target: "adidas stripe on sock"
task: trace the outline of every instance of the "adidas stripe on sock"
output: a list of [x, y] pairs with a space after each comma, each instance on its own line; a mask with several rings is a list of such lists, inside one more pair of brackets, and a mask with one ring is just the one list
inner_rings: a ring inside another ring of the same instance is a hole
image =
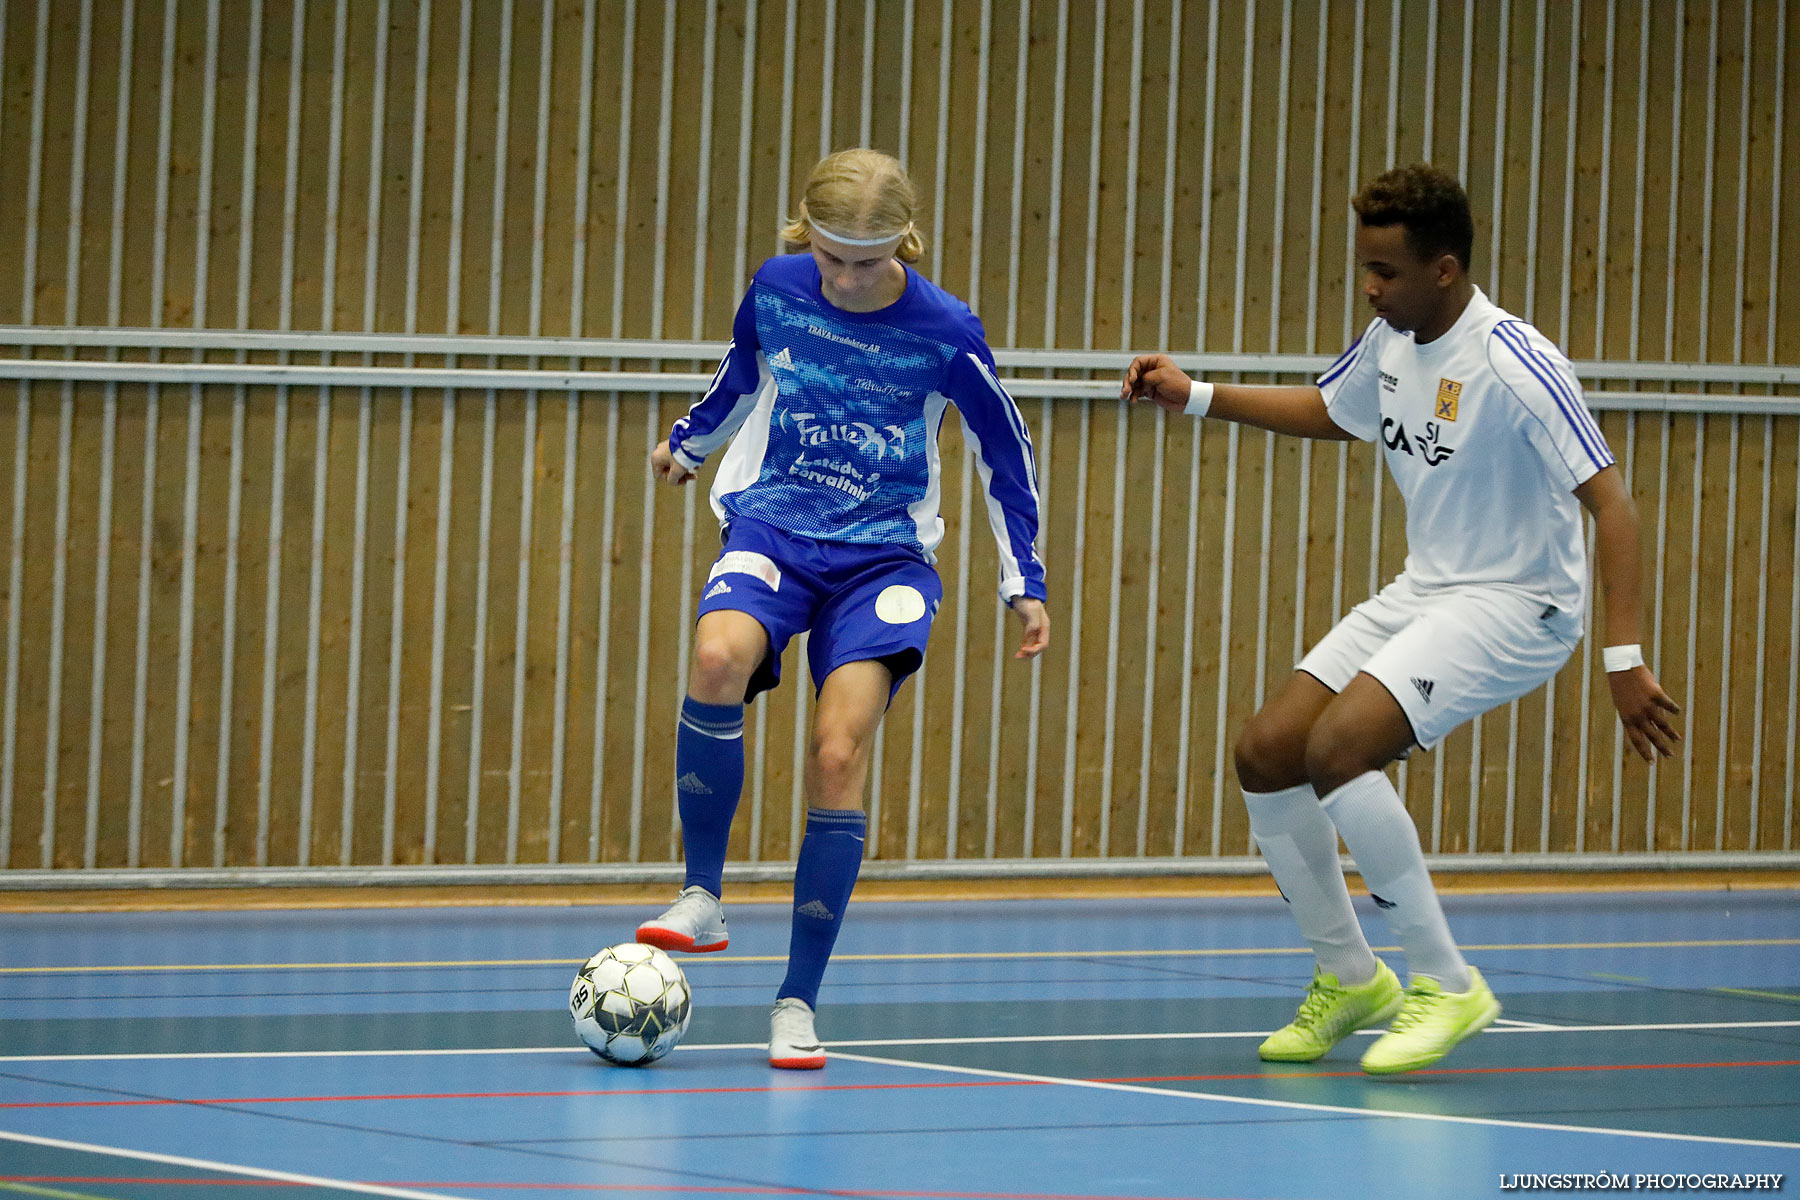
[[676, 736], [676, 787], [686, 861], [685, 886], [701, 886], [716, 896], [722, 895], [722, 874], [733, 819], [741, 793], [744, 775], [743, 708], [741, 704], [711, 705], [686, 697], [683, 703]]
[[1353, 987], [1375, 978], [1377, 963], [1355, 915], [1338, 853], [1338, 833], [1309, 783], [1293, 787], [1269, 793], [1243, 792], [1253, 835], [1302, 934], [1314, 952], [1321, 969], [1336, 976], [1340, 982]]
[[1435, 977], [1447, 992], [1464, 992], [1470, 987], [1468, 967], [1453, 940], [1425, 864], [1416, 827], [1386, 774], [1373, 770], [1347, 782], [1322, 799], [1323, 808], [1340, 833], [1365, 882], [1405, 952], [1410, 974]]
[[797, 997], [816, 1009], [817, 993], [860, 868], [867, 825], [867, 815], [859, 810], [830, 810], [810, 809], [797, 862], [788, 969], [776, 998]]

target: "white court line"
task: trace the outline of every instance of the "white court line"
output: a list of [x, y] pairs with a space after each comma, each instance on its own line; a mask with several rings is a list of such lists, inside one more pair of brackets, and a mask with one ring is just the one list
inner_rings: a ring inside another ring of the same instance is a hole
[[1630, 1130], [1553, 1123], [1330, 1105], [1115, 1083], [978, 1068], [914, 1062], [839, 1052], [832, 1050], [835, 1057], [851, 1061], [1025, 1082], [1176, 1098], [1345, 1115], [1363, 1118], [1388, 1118], [1585, 1134], [1595, 1134], [1641, 1139], [1792, 1149], [1800, 1148], [1800, 1143]]
[[0, 1140], [199, 1169], [284, 1183], [326, 1187], [358, 1193], [409, 1200], [463, 1200], [449, 1194], [391, 1187], [225, 1163], [215, 1161], [43, 1137], [0, 1130]]
[[[0, 1056], [0, 1064], [46, 1062], [199, 1060], [565, 1054], [587, 1057], [587, 1052], [575, 1046], [544, 1046], [536, 1047], [438, 1048], [287, 1051], [177, 1052]], [[843, 1047], [873, 1048], [948, 1045], [991, 1045], [1025, 1043], [1160, 1041], [1267, 1038], [1270, 1030], [1235, 1030], [1231, 1031], [1205, 1031], [1098, 1033], [887, 1039], [834, 1040], [826, 1044], [833, 1050]], [[1653, 1023], [1561, 1026], [1499, 1019], [1486, 1033], [1597, 1033], [1723, 1030], [1800, 1027], [1800, 1020]], [[764, 1042], [746, 1043], [687, 1043], [676, 1048], [681, 1052], [764, 1049]], [[1382, 1030], [1357, 1030], [1358, 1035], [1377, 1036]]]

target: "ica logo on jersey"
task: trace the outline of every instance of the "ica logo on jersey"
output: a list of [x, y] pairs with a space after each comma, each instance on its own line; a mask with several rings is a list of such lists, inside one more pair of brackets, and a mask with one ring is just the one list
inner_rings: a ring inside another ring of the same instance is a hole
[[1403, 452], [1410, 456], [1422, 457], [1427, 466], [1435, 466], [1445, 461], [1455, 452], [1453, 448], [1443, 444], [1440, 439], [1440, 428], [1434, 420], [1426, 422], [1424, 433], [1415, 440], [1409, 437], [1403, 424], [1390, 417], [1382, 418], [1383, 443], [1391, 450]]

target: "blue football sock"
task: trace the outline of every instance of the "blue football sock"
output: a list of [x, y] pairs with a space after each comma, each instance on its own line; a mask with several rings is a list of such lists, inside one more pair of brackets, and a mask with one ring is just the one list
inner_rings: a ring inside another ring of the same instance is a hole
[[722, 874], [733, 819], [741, 794], [744, 775], [743, 704], [712, 705], [686, 697], [683, 702], [676, 740], [676, 786], [686, 859], [685, 886], [699, 885], [716, 896], [722, 895]]
[[861, 866], [867, 825], [866, 814], [858, 810], [810, 809], [797, 864], [788, 970], [776, 998], [797, 997], [815, 1009], [818, 990]]

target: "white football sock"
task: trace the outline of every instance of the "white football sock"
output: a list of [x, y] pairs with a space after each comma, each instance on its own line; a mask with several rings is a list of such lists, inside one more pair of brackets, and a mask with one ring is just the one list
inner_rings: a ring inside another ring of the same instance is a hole
[[1433, 977], [1448, 992], [1464, 992], [1471, 986], [1467, 965], [1453, 941], [1425, 864], [1415, 825], [1386, 774], [1373, 770], [1347, 782], [1322, 799], [1323, 809], [1342, 837], [1367, 886], [1404, 949], [1411, 974]]
[[1310, 783], [1270, 793], [1243, 792], [1254, 837], [1305, 938], [1314, 951], [1321, 968], [1349, 987], [1366, 983], [1375, 977], [1376, 961], [1355, 916], [1339, 857], [1337, 831], [1321, 806]]

